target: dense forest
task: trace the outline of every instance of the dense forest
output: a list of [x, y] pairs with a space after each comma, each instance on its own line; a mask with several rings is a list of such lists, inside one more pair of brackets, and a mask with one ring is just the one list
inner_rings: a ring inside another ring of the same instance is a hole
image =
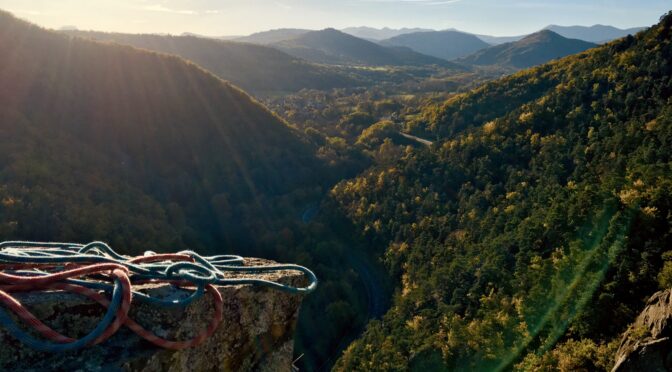
[[337, 364], [336, 370], [481, 370], [498, 369], [543, 370], [609, 370], [620, 335], [643, 307], [643, 301], [659, 287], [670, 287], [672, 236], [672, 152], [672, 13], [651, 29], [592, 50], [498, 80], [437, 105], [428, 105], [416, 119], [406, 123], [406, 128], [438, 140], [431, 148], [407, 147], [398, 152], [398, 162], [381, 164], [335, 187], [331, 193], [367, 238], [389, 245], [383, 257], [391, 275], [398, 281], [393, 306], [381, 321], [371, 321], [363, 337], [351, 345]]
[[[47, 31], [0, 11], [0, 234], [1, 238], [85, 242], [103, 239], [122, 252], [196, 250], [205, 254], [241, 254], [306, 265], [318, 274], [320, 289], [305, 298], [296, 332], [295, 356], [300, 370], [604, 370], [610, 370], [620, 336], [656, 289], [672, 287], [672, 13], [652, 28], [584, 52], [594, 44], [568, 40], [547, 31], [478, 52], [487, 62], [451, 62], [403, 47], [382, 45], [334, 30], [277, 30], [242, 39], [259, 45], [193, 37]], [[452, 33], [420, 32], [400, 38], [428, 48]], [[516, 73], [521, 68], [577, 52], [581, 53]]]

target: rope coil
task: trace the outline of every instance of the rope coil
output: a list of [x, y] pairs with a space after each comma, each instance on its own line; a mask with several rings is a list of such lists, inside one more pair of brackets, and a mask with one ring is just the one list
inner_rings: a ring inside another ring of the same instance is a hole
[[[294, 294], [306, 294], [314, 291], [317, 285], [317, 279], [313, 272], [302, 266], [290, 264], [261, 266], [243, 266], [244, 260], [241, 256], [223, 255], [204, 257], [190, 251], [167, 254], [158, 254], [147, 250], [143, 256], [133, 257], [118, 254], [104, 242], [94, 242], [87, 244], [11, 241], [0, 243], [0, 305], [0, 325], [21, 342], [36, 350], [50, 352], [61, 352], [75, 350], [105, 341], [124, 325], [151, 343], [164, 348], [178, 350], [196, 346], [213, 334], [223, 319], [223, 299], [215, 286], [232, 285], [256, 285]], [[78, 339], [73, 339], [57, 332], [43, 323], [19, 302], [11, 293], [56, 290], [76, 293], [92, 299], [107, 308], [105, 315], [90, 333]], [[215, 310], [210, 323], [200, 334], [188, 341], [173, 341], [160, 338], [127, 316], [132, 302], [137, 301], [161, 307], [183, 307], [202, 297], [206, 292], [213, 297]], [[188, 297], [176, 299], [157, 298], [133, 289], [134, 284], [139, 285], [149, 283], [169, 283], [180, 288], [194, 288]], [[299, 271], [309, 280], [306, 287], [296, 287], [258, 278], [231, 277], [230, 274], [267, 274], [286, 270]], [[20, 319], [49, 341], [37, 339], [20, 327], [5, 308], [10, 310]], [[100, 291], [111, 294], [110, 300]]]

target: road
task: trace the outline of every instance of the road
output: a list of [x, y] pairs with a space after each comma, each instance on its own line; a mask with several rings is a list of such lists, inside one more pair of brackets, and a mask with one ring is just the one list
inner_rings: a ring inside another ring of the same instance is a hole
[[[386, 294], [380, 277], [376, 275], [376, 269], [372, 268], [365, 258], [361, 257], [356, 252], [348, 256], [348, 264], [359, 274], [359, 278], [364, 288], [368, 303], [367, 310], [368, 320], [379, 319], [384, 315], [387, 310]], [[332, 366], [343, 351], [352, 341], [352, 336], [361, 334], [361, 330], [354, 330], [354, 328], [352, 333], [342, 338], [338, 345], [333, 351], [330, 357], [317, 367], [315, 371], [327, 371], [327, 366]]]
[[404, 137], [415, 141], [423, 145], [427, 146], [431, 146], [433, 143], [433, 141], [432, 141], [408, 134], [407, 134], [400, 131], [398, 133]]
[[368, 302], [368, 319], [378, 319], [382, 317], [386, 311], [386, 301], [384, 288], [378, 276], [373, 271], [376, 269], [372, 269], [369, 263], [364, 258], [356, 256], [358, 254], [352, 254], [348, 256], [349, 263], [358, 274], [364, 287]]
[[[347, 255], [347, 263], [358, 275], [367, 300], [367, 320], [380, 319], [386, 313], [388, 301], [387, 294], [384, 283], [387, 279], [383, 277], [385, 274], [382, 269], [375, 268], [364, 255], [355, 251]], [[332, 365], [354, 338], [361, 334], [364, 329], [352, 329], [350, 333], [341, 339], [338, 346], [334, 349], [330, 357], [319, 366], [314, 367], [316, 371], [326, 371], [328, 367]], [[302, 223], [310, 223], [319, 213], [319, 203], [309, 203], [303, 210], [301, 217]]]
[[[386, 310], [386, 296], [382, 280], [365, 257], [361, 256], [356, 252], [352, 252], [347, 257], [348, 263], [358, 274], [363, 287], [364, 287], [368, 303], [368, 319], [376, 319], [382, 317]], [[301, 218], [303, 223], [308, 223], [314, 219], [319, 212], [319, 203], [311, 203], [305, 207]]]

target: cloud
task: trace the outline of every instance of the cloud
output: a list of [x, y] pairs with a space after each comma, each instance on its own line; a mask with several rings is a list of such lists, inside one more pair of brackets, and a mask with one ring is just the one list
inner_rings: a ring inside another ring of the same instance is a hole
[[456, 3], [461, 1], [463, 0], [446, 0], [442, 1], [433, 1], [425, 2], [426, 5], [443, 5]]
[[436, 5], [445, 5], [457, 3], [463, 0], [363, 0], [366, 2], [386, 3], [409, 4], [423, 5], [427, 6]]
[[149, 11], [169, 13], [175, 14], [190, 15], [197, 15], [198, 13], [197, 11], [191, 10], [175, 9], [169, 8], [159, 4], [155, 4], [153, 5], [148, 5], [141, 8], [144, 10]]
[[147, 11], [167, 13], [173, 14], [188, 15], [212, 15], [221, 14], [223, 11], [216, 9], [208, 9], [200, 11], [187, 9], [179, 9], [171, 8], [158, 4], [153, 4], [144, 6], [140, 9]]

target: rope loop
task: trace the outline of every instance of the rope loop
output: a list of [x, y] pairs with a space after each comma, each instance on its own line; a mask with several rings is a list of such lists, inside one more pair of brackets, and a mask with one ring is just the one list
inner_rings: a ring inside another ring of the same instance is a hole
[[179, 279], [193, 283], [202, 285], [215, 283], [217, 279], [215, 272], [203, 266], [189, 262], [178, 262], [167, 267], [165, 273], [167, 279], [172, 280]]
[[[314, 273], [305, 267], [295, 265], [246, 266], [243, 257], [231, 255], [202, 256], [192, 251], [184, 251], [177, 253], [156, 253], [148, 250], [142, 256], [132, 257], [119, 254], [104, 242], [97, 241], [86, 244], [50, 242], [9, 241], [0, 243], [0, 325], [16, 338], [33, 349], [49, 352], [61, 352], [75, 350], [103, 342], [114, 334], [124, 324], [141, 337], [158, 346], [175, 350], [193, 347], [203, 342], [214, 333], [222, 320], [223, 300], [215, 285], [256, 285], [294, 294], [305, 294], [314, 291], [317, 285], [317, 279]], [[47, 290], [66, 291], [86, 296], [108, 309], [95, 328], [81, 339], [74, 339], [57, 332], [40, 321], [14, 297], [11, 293], [39, 291]], [[215, 308], [210, 323], [199, 335], [188, 341], [171, 341], [156, 336], [128, 317], [131, 304], [137, 301], [164, 308], [187, 306], [200, 299], [206, 292], [211, 296]], [[134, 290], [133, 286], [146, 283], [167, 283], [184, 290], [190, 288], [189, 295], [159, 298]], [[288, 270], [301, 272], [309, 281], [306, 287], [298, 287], [254, 277], [254, 275]], [[13, 311], [19, 320], [31, 327], [49, 341], [36, 338], [21, 328], [7, 310]]]

